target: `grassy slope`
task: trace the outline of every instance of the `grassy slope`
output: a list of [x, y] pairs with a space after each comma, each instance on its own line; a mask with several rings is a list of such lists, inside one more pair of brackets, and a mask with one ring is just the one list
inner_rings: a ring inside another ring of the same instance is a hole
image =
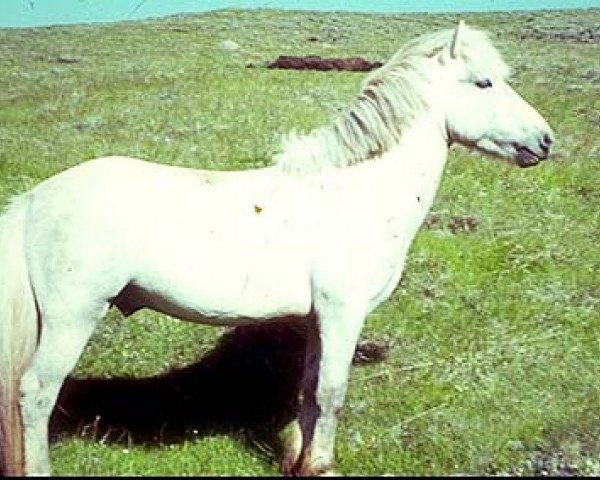
[[[403, 280], [391, 299], [369, 317], [363, 338], [387, 341], [392, 347], [386, 361], [353, 369], [345, 416], [340, 425], [337, 451], [339, 472], [368, 474], [535, 473], [544, 469], [554, 472], [570, 468], [585, 473], [598, 467], [600, 423], [599, 366], [599, 251], [600, 63], [597, 44], [560, 40], [560, 32], [599, 28], [600, 11], [464, 15], [467, 22], [490, 30], [498, 46], [514, 69], [514, 85], [549, 121], [560, 139], [555, 160], [525, 172], [454, 149], [433, 210], [436, 219], [423, 228], [414, 244]], [[0, 203], [45, 178], [87, 158], [108, 154], [126, 154], [165, 163], [215, 169], [241, 169], [264, 165], [278, 147], [278, 136], [292, 129], [306, 130], [326, 122], [355, 96], [362, 74], [279, 71], [246, 67], [284, 54], [357, 55], [383, 61], [416, 34], [457, 23], [456, 15], [376, 15], [229, 11], [143, 22], [0, 31]], [[244, 422], [208, 421], [185, 425], [175, 434], [167, 437], [168, 422], [154, 419], [157, 433], [143, 436], [139, 427], [91, 421], [69, 410], [74, 430], [56, 424], [52, 458], [56, 474], [271, 474], [277, 471], [272, 431], [246, 428]], [[95, 335], [74, 374], [77, 378], [149, 377], [194, 364], [212, 349], [224, 330], [184, 324], [144, 310], [125, 321], [113, 311]], [[468, 215], [477, 219], [475, 232], [454, 232], [447, 224]], [[109, 411], [132, 407], [126, 389], [116, 389]], [[222, 40], [238, 41], [244, 52], [228, 52], [218, 47]], [[150, 383], [149, 396], [141, 396], [139, 408], [153, 396], [166, 383]], [[182, 407], [170, 398], [167, 410]], [[75, 64], [58, 61], [58, 57], [76, 59]], [[212, 396], [214, 385], [199, 395]], [[240, 382], [234, 371], [227, 378]]]

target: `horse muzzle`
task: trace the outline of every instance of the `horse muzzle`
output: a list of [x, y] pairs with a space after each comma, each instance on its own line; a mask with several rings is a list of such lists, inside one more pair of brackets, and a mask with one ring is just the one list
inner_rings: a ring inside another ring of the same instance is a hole
[[547, 159], [549, 155], [551, 146], [554, 141], [553, 133], [544, 133], [540, 138], [536, 146], [532, 148], [524, 145], [516, 145], [516, 155], [515, 159], [518, 166], [524, 168], [535, 166], [542, 161]]

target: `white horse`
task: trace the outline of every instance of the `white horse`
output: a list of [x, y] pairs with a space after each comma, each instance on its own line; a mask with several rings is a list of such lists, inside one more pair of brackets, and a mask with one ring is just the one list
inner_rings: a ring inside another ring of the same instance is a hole
[[244, 172], [213, 172], [160, 165], [132, 158], [110, 157], [91, 160], [48, 179], [12, 200], [0, 220], [0, 470], [10, 474], [49, 474], [48, 420], [64, 379], [71, 372], [94, 329], [113, 304], [127, 316], [144, 306], [189, 321], [226, 325], [259, 322], [289, 314], [309, 324], [301, 406], [282, 460], [283, 473], [316, 474], [329, 472], [334, 462], [334, 438], [338, 416], [344, 400], [350, 363], [366, 315], [389, 296], [400, 279], [409, 246], [434, 199], [450, 146], [456, 142], [528, 167], [546, 158], [554, 136], [546, 121], [507, 84], [509, 70], [484, 33], [461, 24], [456, 28], [426, 35], [406, 44], [389, 62], [366, 78], [356, 101], [337, 120], [306, 135], [286, 138], [273, 166]]

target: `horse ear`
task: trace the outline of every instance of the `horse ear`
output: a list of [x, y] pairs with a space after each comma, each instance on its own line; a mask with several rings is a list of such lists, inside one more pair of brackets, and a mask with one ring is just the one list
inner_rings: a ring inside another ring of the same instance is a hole
[[458, 54], [460, 37], [461, 37], [461, 33], [464, 27], [464, 21], [460, 20], [458, 25], [456, 28], [453, 38], [451, 46], [450, 51], [451, 58], [456, 58]]

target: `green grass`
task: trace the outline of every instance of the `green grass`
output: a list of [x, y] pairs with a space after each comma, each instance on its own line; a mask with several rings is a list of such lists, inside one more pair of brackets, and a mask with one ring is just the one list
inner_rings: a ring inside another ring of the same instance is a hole
[[[354, 367], [337, 443], [338, 471], [349, 474], [557, 473], [569, 468], [579, 473], [600, 472], [599, 312], [600, 230], [600, 92], [598, 44], [561, 40], [560, 32], [593, 29], [600, 25], [600, 10], [562, 12], [471, 14], [462, 16], [469, 23], [488, 29], [514, 71], [514, 86], [547, 118], [559, 138], [555, 158], [533, 169], [519, 170], [455, 148], [432, 211], [437, 220], [422, 228], [413, 246], [402, 281], [392, 298], [369, 316], [362, 338], [392, 345], [384, 362]], [[363, 75], [349, 72], [304, 72], [246, 68], [285, 54], [313, 54], [387, 60], [405, 40], [427, 31], [457, 24], [457, 15], [391, 15], [229, 10], [132, 23], [11, 30], [0, 30], [0, 203], [66, 168], [98, 155], [125, 154], [164, 163], [214, 169], [243, 169], [265, 165], [278, 148], [280, 136], [293, 129], [305, 131], [329, 121], [355, 94]], [[196, 474], [268, 475], [277, 473], [277, 430], [287, 418], [297, 365], [283, 354], [290, 342], [279, 330], [275, 345], [252, 334], [225, 342], [222, 329], [177, 322], [146, 310], [126, 320], [112, 311], [92, 339], [76, 369], [53, 424], [52, 463], [59, 475]], [[453, 217], [477, 219], [474, 232], [452, 231]], [[223, 40], [235, 40], [243, 51], [229, 52], [218, 47]], [[75, 58], [75, 63], [60, 63], [60, 56]]]

